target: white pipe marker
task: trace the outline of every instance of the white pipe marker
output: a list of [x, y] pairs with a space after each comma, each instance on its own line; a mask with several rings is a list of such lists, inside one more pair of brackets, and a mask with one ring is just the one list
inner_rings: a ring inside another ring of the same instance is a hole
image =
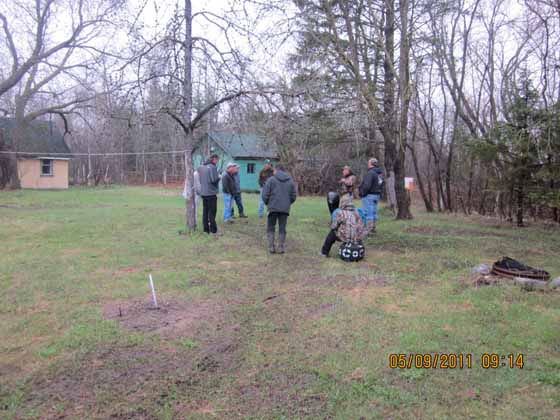
[[153, 282], [152, 276], [153, 275], [149, 274], [149, 278], [152, 295], [154, 306], [155, 308], [159, 308], [157, 301], [156, 293], [155, 290]]

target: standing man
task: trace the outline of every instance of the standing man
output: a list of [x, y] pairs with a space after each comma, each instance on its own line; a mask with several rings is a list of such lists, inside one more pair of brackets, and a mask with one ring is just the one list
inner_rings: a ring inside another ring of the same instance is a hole
[[262, 192], [263, 201], [268, 207], [267, 233], [268, 241], [268, 250], [271, 254], [276, 252], [275, 241], [275, 229], [277, 222], [279, 226], [279, 234], [278, 253], [282, 255], [285, 251], [286, 227], [291, 206], [296, 200], [297, 195], [295, 185], [291, 177], [287, 174], [283, 165], [278, 164], [274, 170], [274, 175], [267, 180]]
[[224, 203], [224, 222], [229, 223], [233, 223], [233, 197], [235, 193], [235, 182], [234, 175], [236, 167], [234, 163], [228, 163], [225, 174], [222, 177], [222, 191]]
[[218, 155], [214, 154], [202, 165], [198, 168], [198, 172], [200, 181], [200, 185], [203, 208], [203, 228], [205, 233], [217, 234], [216, 216], [217, 212], [217, 196], [219, 188], [220, 177], [217, 170], [217, 164], [219, 160]]
[[[241, 188], [239, 170], [239, 165], [233, 164], [234, 166], [232, 176], [233, 176], [234, 184], [233, 201], [234, 199], [238, 209], [240, 219], [241, 218], [248, 218], [244, 213], [244, 209], [242, 201]], [[233, 205], [232, 207], [232, 217], [233, 215]]]
[[258, 213], [260, 218], [264, 218], [264, 209], [265, 205], [262, 196], [263, 189], [268, 179], [274, 175], [274, 171], [270, 160], [267, 159], [262, 170], [260, 171], [259, 176], [259, 184], [260, 188], [259, 195], [259, 202]]
[[375, 232], [378, 217], [377, 214], [377, 208], [380, 198], [381, 188], [376, 168], [377, 166], [377, 159], [371, 158], [368, 162], [368, 171], [361, 184], [359, 190], [363, 208], [366, 214], [367, 226], [367, 233], [371, 233]]

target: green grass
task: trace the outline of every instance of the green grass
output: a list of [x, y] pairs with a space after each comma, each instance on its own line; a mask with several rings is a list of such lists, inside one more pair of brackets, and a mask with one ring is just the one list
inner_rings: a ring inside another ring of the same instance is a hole
[[[560, 229], [536, 226], [519, 230], [476, 218], [422, 213], [417, 208], [414, 221], [394, 221], [386, 208], [382, 210], [377, 235], [367, 241], [367, 260], [353, 265], [317, 256], [327, 230], [326, 200], [300, 197], [288, 222], [288, 254], [270, 256], [265, 252], [264, 221], [256, 217], [256, 195], [244, 195], [249, 220], [220, 228], [225, 234], [216, 240], [199, 233], [186, 236], [177, 234], [183, 227], [183, 204], [178, 191], [150, 188], [115, 188], [0, 192], [0, 418], [111, 418], [339, 418], [560, 418], [560, 293], [525, 292], [508, 283], [476, 288], [468, 281], [471, 266], [507, 255], [560, 275]], [[164, 334], [126, 328], [103, 314], [107, 304], [150, 298], [147, 277], [151, 272], [162, 301], [184, 302], [202, 311], [187, 333]], [[473, 353], [473, 369], [389, 369], [390, 353]], [[482, 353], [525, 354], [525, 368], [486, 370], [479, 365]]]

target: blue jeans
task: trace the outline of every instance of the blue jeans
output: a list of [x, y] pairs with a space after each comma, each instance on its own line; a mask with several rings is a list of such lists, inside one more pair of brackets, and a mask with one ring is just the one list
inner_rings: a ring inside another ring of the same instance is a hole
[[227, 221], [231, 219], [233, 214], [232, 215], [233, 205], [233, 196], [234, 195], [225, 193], [223, 194], [224, 204], [224, 221]]
[[362, 198], [362, 207], [365, 212], [366, 216], [366, 221], [370, 222], [371, 221], [377, 221], [378, 217], [377, 212], [378, 203], [380, 199], [380, 195], [376, 194], [370, 194]]
[[[242, 198], [241, 193], [237, 194], [233, 194], [233, 198], [237, 206], [239, 214], [242, 215], [244, 214], [244, 208], [242, 202]], [[233, 213], [233, 208], [232, 210], [232, 215]]]
[[262, 197], [262, 188], [261, 188], [259, 193], [259, 197], [258, 214], [260, 218], [264, 217], [264, 214], [265, 204]]

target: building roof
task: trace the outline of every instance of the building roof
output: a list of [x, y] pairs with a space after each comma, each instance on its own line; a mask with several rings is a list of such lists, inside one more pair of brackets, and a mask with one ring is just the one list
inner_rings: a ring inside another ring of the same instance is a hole
[[[17, 152], [26, 153], [31, 153], [34, 155], [56, 155], [64, 154], [70, 157], [71, 152], [64, 139], [64, 137], [60, 131], [52, 121], [45, 121], [35, 120], [28, 125], [25, 129], [23, 138], [18, 146]], [[0, 118], [0, 129], [3, 138], [8, 150], [12, 150], [12, 138], [15, 127], [15, 120], [12, 118]]]
[[211, 132], [207, 134], [214, 142], [233, 158], [267, 158], [274, 159], [278, 157], [277, 149], [275, 144], [261, 136], [254, 134], [222, 133]]

